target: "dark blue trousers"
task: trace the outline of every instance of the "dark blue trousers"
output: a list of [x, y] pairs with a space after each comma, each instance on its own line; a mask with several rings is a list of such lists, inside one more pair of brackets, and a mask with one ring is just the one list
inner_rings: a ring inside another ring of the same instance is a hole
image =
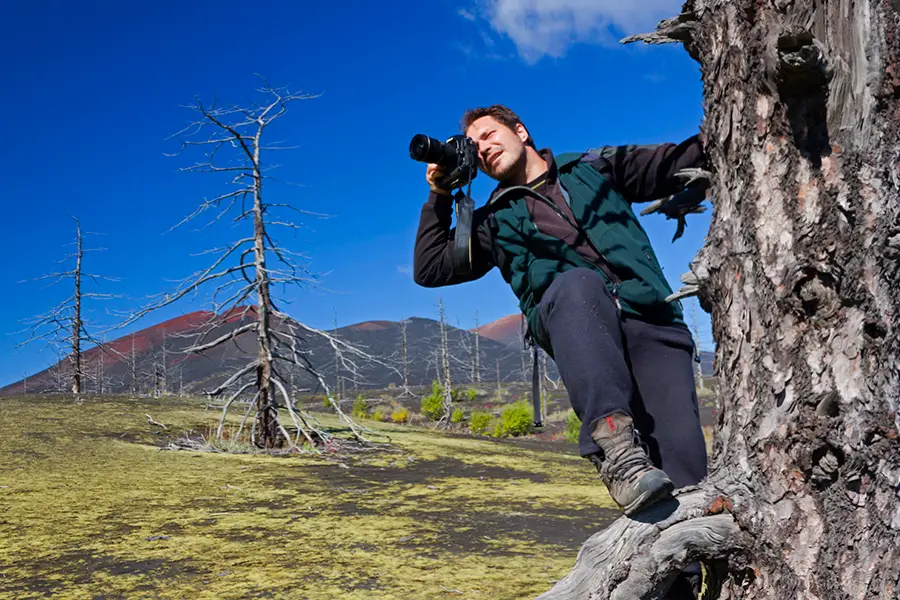
[[707, 452], [700, 423], [693, 364], [694, 342], [687, 327], [657, 325], [624, 315], [619, 311], [601, 275], [589, 269], [577, 268], [558, 275], [542, 298], [539, 308], [539, 331], [535, 333], [536, 341], [553, 356], [574, 410], [582, 422], [578, 446], [582, 457], [599, 451], [590, 434], [598, 420], [617, 411], [631, 415], [643, 442], [647, 444], [652, 462], [666, 472], [677, 488], [700, 482], [707, 475]]

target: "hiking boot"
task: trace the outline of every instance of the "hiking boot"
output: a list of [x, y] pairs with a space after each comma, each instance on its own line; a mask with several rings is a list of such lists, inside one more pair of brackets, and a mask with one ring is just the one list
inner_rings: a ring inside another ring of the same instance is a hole
[[592, 433], [592, 438], [601, 449], [602, 453], [587, 456], [597, 469], [612, 498], [623, 510], [625, 514], [629, 516], [670, 495], [675, 487], [665, 472], [653, 466], [645, 448], [641, 445], [631, 417], [622, 413], [616, 413], [599, 420]]

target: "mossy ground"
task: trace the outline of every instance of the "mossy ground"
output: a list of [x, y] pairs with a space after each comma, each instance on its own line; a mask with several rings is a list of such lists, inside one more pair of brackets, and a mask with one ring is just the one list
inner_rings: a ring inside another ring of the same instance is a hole
[[[216, 423], [219, 413], [184, 399], [73, 398], [0, 398], [0, 599], [202, 598], [381, 599], [481, 598], [494, 600], [534, 598], [571, 570], [582, 541], [618, 516], [593, 470], [577, 453], [500, 441], [443, 435], [423, 429], [366, 422], [391, 437], [392, 450], [359, 453], [339, 461], [320, 456], [275, 456], [159, 450], [166, 439]], [[166, 432], [148, 423], [147, 414], [170, 427]]]

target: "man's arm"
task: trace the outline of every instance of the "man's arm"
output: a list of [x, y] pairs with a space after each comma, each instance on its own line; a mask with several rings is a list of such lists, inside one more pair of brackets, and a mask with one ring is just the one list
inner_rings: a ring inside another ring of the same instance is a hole
[[612, 185], [631, 202], [645, 202], [674, 194], [685, 189], [682, 181], [674, 175], [680, 170], [687, 168], [707, 168], [707, 160], [699, 136], [695, 135], [678, 144], [670, 143], [656, 145], [603, 147], [591, 151], [590, 164], [600, 172], [611, 180]]
[[471, 241], [472, 253], [472, 267], [469, 274], [462, 275], [455, 272], [453, 264], [453, 247], [456, 229], [451, 227], [453, 201], [451, 196], [431, 192], [427, 202], [423, 205], [414, 250], [414, 281], [424, 287], [438, 287], [458, 284], [482, 278], [494, 265], [491, 250], [491, 240], [488, 232], [480, 226], [483, 222], [483, 211], [476, 209], [473, 218], [473, 229]]

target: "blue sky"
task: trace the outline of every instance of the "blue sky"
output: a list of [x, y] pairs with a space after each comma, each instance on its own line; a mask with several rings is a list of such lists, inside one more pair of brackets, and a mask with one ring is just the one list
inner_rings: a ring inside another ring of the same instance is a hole
[[[658, 20], [678, 13], [679, 1], [477, 0], [377, 3], [359, 1], [256, 3], [218, 1], [134, 3], [90, 0], [83, 2], [9, 0], [0, 9], [6, 32], [0, 40], [3, 85], [5, 206], [1, 238], [5, 257], [1, 280], [0, 386], [45, 367], [53, 357], [38, 344], [17, 350], [25, 320], [57, 305], [70, 291], [65, 284], [19, 283], [57, 269], [75, 234], [70, 214], [81, 219], [87, 246], [106, 250], [87, 254], [85, 270], [121, 280], [88, 286], [90, 291], [122, 295], [120, 299], [86, 305], [87, 316], [98, 328], [116, 322], [105, 312], [139, 306], [148, 295], [166, 291], [209, 261], [195, 254], [245, 235], [239, 228], [221, 226], [197, 233], [192, 226], [165, 233], [201, 202], [228, 189], [213, 175], [180, 172], [194, 157], [167, 157], [179, 144], [168, 137], [188, 124], [194, 116], [185, 106], [195, 99], [241, 104], [252, 98], [261, 73], [274, 85], [317, 96], [292, 104], [271, 135], [296, 149], [278, 154], [276, 177], [301, 185], [269, 187], [270, 197], [329, 217], [304, 219], [305, 231], [281, 237], [288, 249], [308, 255], [308, 267], [322, 276], [314, 288], [281, 292], [290, 314], [312, 326], [326, 328], [372, 319], [436, 318], [439, 296], [452, 324], [468, 328], [486, 322], [517, 312], [516, 300], [496, 269], [477, 282], [439, 290], [419, 288], [411, 279], [412, 251], [420, 208], [426, 197], [425, 165], [408, 159], [408, 140], [418, 132], [442, 138], [457, 132], [459, 119], [466, 108], [500, 102], [519, 112], [538, 144], [559, 153], [603, 145], [679, 141], [697, 132], [703, 115], [700, 70], [680, 46], [621, 46], [617, 42], [624, 34], [651, 30]], [[685, 236], [672, 244], [675, 223], [657, 215], [643, 219], [673, 287], [704, 239], [710, 219], [707, 213], [691, 218]], [[156, 313], [122, 333], [205, 307], [203, 294]], [[477, 205], [483, 202], [494, 183], [481, 173], [473, 187]], [[707, 315], [698, 310], [702, 346], [712, 348]]]

